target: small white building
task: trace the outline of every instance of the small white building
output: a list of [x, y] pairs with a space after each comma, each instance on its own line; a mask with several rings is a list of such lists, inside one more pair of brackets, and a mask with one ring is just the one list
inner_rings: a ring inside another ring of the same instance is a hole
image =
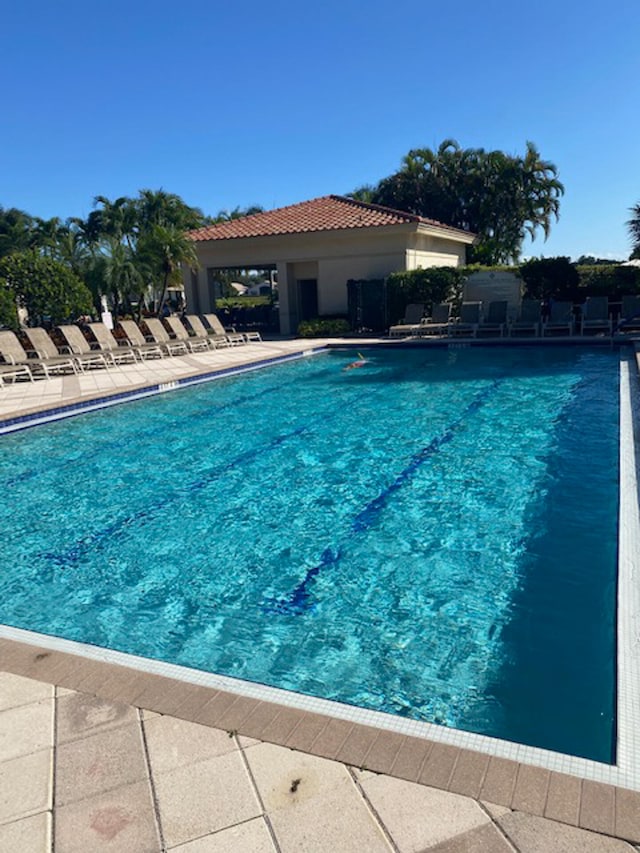
[[474, 242], [475, 235], [419, 216], [334, 195], [330, 195], [297, 204], [209, 226], [190, 232], [190, 237], [195, 243], [200, 266], [197, 272], [185, 271], [185, 293], [188, 310], [193, 313], [215, 311], [216, 275], [220, 270], [238, 268], [277, 269], [281, 333], [294, 335], [299, 322], [319, 316], [347, 313], [347, 280], [352, 279], [380, 279], [393, 272], [436, 266], [463, 266], [466, 261], [466, 247]]

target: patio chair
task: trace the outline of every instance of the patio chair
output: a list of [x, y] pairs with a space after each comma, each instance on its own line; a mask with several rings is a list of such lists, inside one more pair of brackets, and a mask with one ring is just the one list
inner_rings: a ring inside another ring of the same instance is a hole
[[543, 323], [542, 330], [542, 337], [546, 336], [550, 332], [560, 332], [565, 331], [569, 336], [573, 335], [574, 327], [573, 303], [566, 301], [559, 301], [551, 303], [550, 315], [548, 320]]
[[541, 328], [542, 304], [540, 300], [528, 299], [524, 299], [521, 304], [519, 316], [516, 320], [512, 322], [509, 328], [509, 335], [514, 336], [520, 334], [525, 334], [532, 332], [535, 337], [539, 336]]
[[178, 317], [174, 316], [169, 316], [164, 318], [164, 322], [169, 326], [170, 331], [178, 341], [183, 341], [190, 352], [202, 351], [211, 349], [212, 345], [206, 337], [191, 337], [187, 329]]
[[420, 337], [425, 336], [447, 334], [451, 316], [452, 305], [448, 302], [435, 304], [432, 307], [431, 317], [424, 319], [418, 329], [417, 332]]
[[227, 330], [222, 324], [218, 316], [214, 313], [207, 313], [202, 316], [209, 326], [213, 335], [219, 340], [222, 336], [233, 346], [246, 344], [246, 340], [242, 334], [232, 331]]
[[603, 332], [611, 336], [612, 330], [612, 321], [609, 315], [609, 301], [607, 296], [597, 296], [595, 297], [587, 297], [583, 308], [580, 333], [583, 335], [588, 331]]
[[[2, 360], [0, 363], [0, 375], [3, 385], [5, 379], [11, 379], [15, 382], [17, 379], [26, 378], [33, 382], [34, 377], [31, 367], [28, 363], [28, 355], [14, 332], [9, 330], [0, 331], [0, 357]], [[37, 361], [34, 365], [34, 369], [41, 363]], [[45, 376], [49, 375], [45, 372]]]
[[185, 341], [181, 340], [172, 340], [159, 318], [144, 318], [143, 323], [147, 330], [148, 334], [152, 341], [163, 349], [170, 355], [183, 355], [189, 352]]
[[120, 345], [118, 341], [113, 335], [110, 329], [102, 322], [92, 322], [87, 325], [93, 336], [100, 351], [109, 357], [115, 364], [136, 362], [137, 358], [135, 350], [126, 345]]
[[622, 298], [620, 317], [615, 331], [619, 332], [627, 333], [635, 330], [640, 330], [640, 295], [624, 295]]
[[417, 333], [421, 327], [425, 309], [424, 303], [411, 303], [406, 306], [404, 318], [397, 324], [390, 327], [389, 332], [389, 337], [404, 337], [411, 336]]
[[41, 369], [45, 376], [55, 373], [82, 372], [82, 366], [77, 359], [68, 355], [63, 356], [46, 330], [40, 327], [32, 327], [22, 330], [32, 348], [26, 351], [29, 357], [29, 363], [34, 360], [32, 371]]
[[111, 358], [103, 353], [92, 349], [91, 345], [86, 339], [80, 328], [74, 325], [61, 325], [56, 328], [67, 344], [59, 349], [62, 352], [66, 351], [73, 356], [78, 364], [83, 368], [107, 368], [115, 363]]
[[206, 338], [211, 348], [228, 347], [233, 345], [227, 340], [226, 335], [220, 335], [210, 334], [198, 315], [188, 314], [185, 318], [195, 337], [199, 339]]
[[482, 317], [476, 331], [476, 336], [484, 334], [503, 337], [507, 321], [508, 302], [505, 300], [498, 301], [490, 301], [486, 317]]
[[463, 302], [460, 309], [460, 315], [458, 319], [450, 323], [448, 329], [449, 335], [453, 337], [462, 336], [466, 336], [476, 337], [477, 332], [481, 319], [482, 302], [478, 301], [472, 302]]
[[164, 357], [166, 353], [158, 344], [149, 342], [137, 324], [132, 320], [120, 320], [118, 324], [120, 328], [124, 333], [127, 344], [136, 354], [141, 360]]

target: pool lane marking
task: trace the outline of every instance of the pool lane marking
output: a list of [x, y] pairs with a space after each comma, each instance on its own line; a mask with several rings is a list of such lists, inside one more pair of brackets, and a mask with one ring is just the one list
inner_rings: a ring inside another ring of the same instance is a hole
[[[352, 520], [349, 531], [349, 536], [366, 531], [374, 524], [389, 502], [392, 495], [409, 482], [422, 465], [431, 459], [447, 444], [453, 440], [456, 434], [469, 418], [482, 408], [504, 380], [496, 378], [491, 384], [480, 391], [456, 419], [447, 426], [424, 447], [411, 457], [409, 464], [398, 474], [392, 483], [366, 505]], [[265, 612], [284, 615], [299, 615], [310, 608], [313, 604], [309, 588], [319, 573], [339, 561], [343, 550], [343, 544], [324, 548], [319, 563], [307, 571], [304, 578], [288, 596], [279, 599], [272, 597], [263, 600], [262, 608]]]
[[[36, 556], [45, 559], [51, 568], [67, 569], [76, 564], [94, 547], [99, 547], [109, 540], [112, 536], [135, 523], [152, 517], [160, 511], [165, 511], [177, 497], [197, 493], [239, 465], [253, 461], [264, 454], [276, 449], [289, 440], [311, 431], [313, 424], [326, 418], [326, 410], [318, 413], [304, 424], [290, 431], [276, 436], [267, 443], [246, 450], [224, 464], [213, 469], [184, 487], [179, 487], [172, 493], [156, 502], [152, 507], [141, 509], [115, 520], [95, 532], [89, 534], [61, 552], [41, 552]], [[372, 394], [369, 390], [356, 396], [353, 402], [363, 399], [370, 401]], [[335, 398], [331, 403], [331, 409], [335, 404]]]

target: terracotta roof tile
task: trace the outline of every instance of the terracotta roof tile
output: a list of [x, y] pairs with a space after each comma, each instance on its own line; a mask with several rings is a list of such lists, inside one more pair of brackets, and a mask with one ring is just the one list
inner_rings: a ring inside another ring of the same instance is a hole
[[269, 211], [255, 214], [191, 231], [188, 236], [195, 241], [221, 240], [351, 229], [378, 227], [411, 223], [421, 223], [440, 228], [448, 232], [469, 235], [459, 229], [444, 225], [436, 221], [412, 214], [335, 195], [330, 195]]

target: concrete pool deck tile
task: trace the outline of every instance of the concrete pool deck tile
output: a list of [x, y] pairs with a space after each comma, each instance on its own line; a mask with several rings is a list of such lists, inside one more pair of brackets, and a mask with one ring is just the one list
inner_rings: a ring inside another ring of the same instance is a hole
[[124, 725], [138, 723], [138, 714], [136, 709], [123, 703], [81, 693], [73, 693], [57, 699], [57, 713], [56, 717], [57, 727], [56, 736], [58, 744], [62, 744], [83, 738], [93, 734], [114, 729]]
[[63, 805], [82, 799], [86, 799], [111, 790], [147, 779], [148, 774], [140, 728], [138, 724], [130, 724], [88, 736], [76, 741], [58, 745], [56, 755], [56, 802]]
[[0, 826], [0, 850], [10, 853], [49, 853], [52, 848], [52, 818], [50, 812], [43, 812], [38, 814], [11, 822]]
[[448, 791], [461, 750], [457, 747], [448, 744], [434, 743], [422, 768], [418, 781], [422, 784]]
[[582, 781], [577, 777], [551, 772], [544, 815], [544, 817], [550, 819], [577, 826], [579, 825], [580, 804], [582, 792]]
[[529, 814], [542, 816], [544, 813], [549, 785], [550, 771], [543, 768], [521, 764], [519, 767], [511, 805], [512, 809], [524, 812]]
[[81, 800], [56, 808], [54, 832], [54, 848], [57, 853], [131, 853], [159, 853], [162, 849], [150, 787], [145, 781], [125, 786], [87, 799]]
[[185, 683], [182, 686], [182, 700], [175, 711], [175, 716], [196, 722], [198, 713], [217, 693], [215, 689], [199, 685]]
[[628, 840], [636, 844], [640, 844], [640, 792], [626, 790], [618, 787], [615, 792], [615, 835]]
[[365, 766], [371, 770], [378, 773], [387, 773], [389, 772], [404, 741], [405, 737], [394, 732], [378, 731], [376, 739], [372, 745], [365, 758]]
[[355, 725], [347, 737], [340, 749], [337, 755], [337, 760], [345, 764], [357, 767], [363, 767], [366, 763], [366, 758], [377, 737], [378, 731], [372, 727], [361, 725]]
[[220, 716], [218, 720], [217, 727], [226, 731], [233, 731], [238, 729], [255, 710], [261, 700], [238, 696], [235, 702], [226, 709]]
[[518, 853], [515, 848], [493, 824], [488, 824], [456, 836], [448, 840], [428, 848], [428, 853]]
[[150, 709], [158, 713], [173, 715], [182, 702], [182, 685], [177, 682], [156, 676], [151, 676], [150, 679], [145, 678], [145, 686], [130, 702], [137, 707]]
[[326, 727], [321, 730], [313, 742], [312, 747], [313, 753], [322, 757], [329, 759], [334, 759], [339, 753], [342, 746], [346, 741], [349, 735], [354, 727], [354, 723], [336, 718], [330, 718]]
[[37, 751], [3, 762], [0, 766], [0, 824], [12, 821], [51, 809], [52, 805], [53, 761], [53, 748]]
[[514, 812], [497, 820], [498, 824], [519, 853], [582, 853], [634, 853], [633, 848], [624, 841], [604, 836], [578, 828], [518, 812]]
[[328, 717], [310, 712], [306, 712], [296, 727], [290, 734], [287, 739], [285, 745], [290, 748], [307, 752], [311, 750], [312, 745], [318, 736], [327, 725], [329, 721]]
[[613, 836], [615, 829], [615, 789], [610, 786], [598, 782], [583, 780], [579, 822], [581, 828]]
[[270, 820], [277, 842], [282, 853], [329, 853], [336, 851], [343, 853], [394, 853], [394, 849], [362, 798], [353, 787], [349, 788], [345, 783], [319, 797], [300, 802], [294, 806], [277, 810], [270, 814]]
[[304, 711], [296, 709], [282, 708], [279, 714], [274, 717], [263, 729], [260, 736], [261, 740], [278, 744], [283, 744], [292, 733], [299, 723], [304, 715]]
[[412, 782], [417, 782], [419, 778], [424, 764], [434, 744], [428, 741], [417, 738], [409, 737], [405, 737], [402, 744], [399, 749], [389, 774], [404, 780]]
[[260, 817], [218, 832], [172, 848], [171, 853], [279, 853], [274, 843], [264, 818]]
[[[193, 715], [193, 721], [219, 728], [218, 721], [224, 714], [238, 699], [237, 695], [224, 691], [219, 691], [210, 694], [209, 699]], [[254, 710], [247, 719], [250, 719], [253, 714], [261, 712], [261, 706], [269, 704], [260, 701]], [[279, 706], [271, 706], [272, 710]]]
[[489, 756], [467, 750], [461, 750], [448, 786], [449, 791], [471, 797], [478, 798], [489, 763]]
[[378, 776], [362, 781], [362, 787], [373, 809], [401, 851], [422, 851], [484, 825], [490, 825], [490, 818], [478, 803], [469, 798], [421, 785], [383, 776]]
[[17, 757], [48, 749], [53, 746], [54, 699], [48, 699], [15, 708], [11, 708], [0, 712], [0, 762], [4, 762]]
[[153, 774], [163, 835], [168, 848], [191, 841], [202, 836], [246, 821], [261, 815], [262, 809], [240, 753], [236, 751], [182, 767], [166, 773]]
[[159, 716], [144, 723], [144, 732], [152, 773], [165, 773], [183, 766], [235, 751], [239, 748], [234, 738], [230, 738], [227, 732], [169, 717]]
[[479, 794], [479, 799], [510, 808], [518, 772], [518, 764], [508, 759], [491, 756]]
[[50, 684], [37, 681], [9, 673], [0, 673], [0, 711], [48, 699], [53, 698], [53, 689]]
[[[269, 702], [259, 701], [249, 715], [242, 721], [241, 727], [241, 733], [255, 738], [262, 739], [262, 733], [275, 719], [282, 710], [282, 706]], [[212, 721], [211, 724], [217, 726], [217, 722]], [[219, 714], [216, 718], [216, 720], [223, 715]], [[228, 697], [230, 694], [224, 694]]]
[[291, 808], [305, 801], [317, 798], [339, 786], [346, 785], [355, 789], [353, 779], [344, 765], [322, 758], [265, 743], [261, 743], [251, 748], [245, 755], [248, 765], [266, 812], [271, 813], [278, 810]]

